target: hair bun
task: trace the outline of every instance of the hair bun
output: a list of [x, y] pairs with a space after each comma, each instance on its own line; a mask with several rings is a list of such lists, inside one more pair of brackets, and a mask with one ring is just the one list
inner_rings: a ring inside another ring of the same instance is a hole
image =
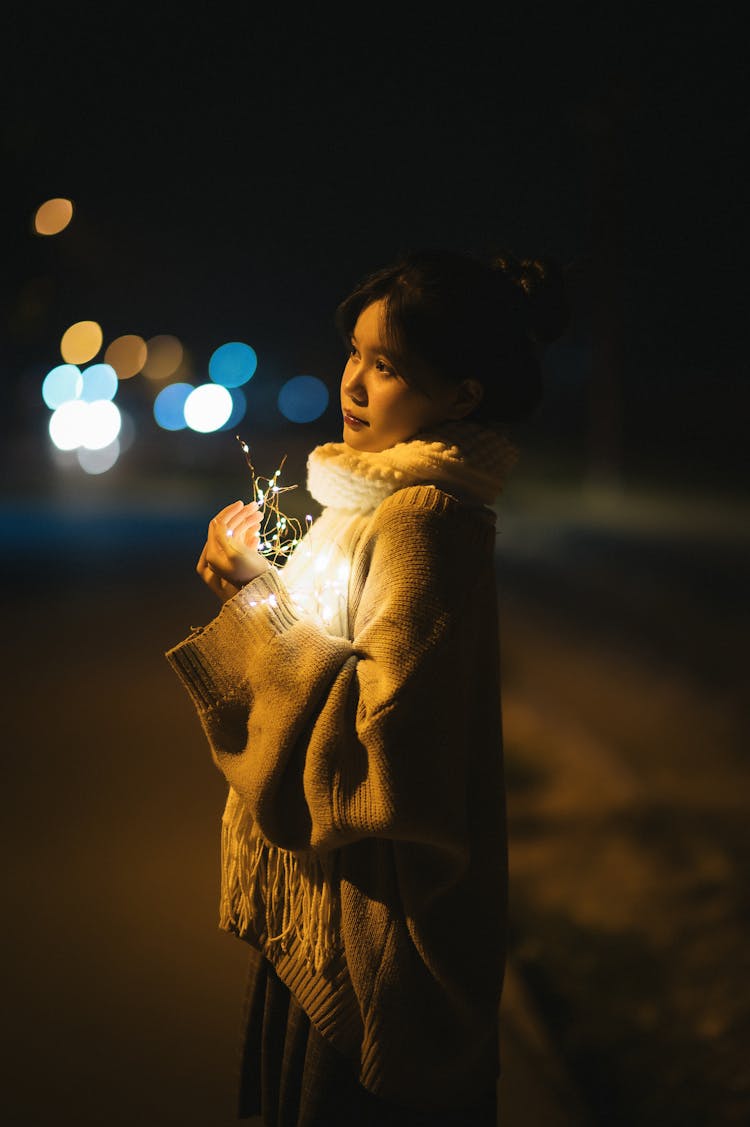
[[509, 253], [505, 252], [495, 256], [492, 262], [493, 267], [515, 286], [522, 299], [523, 314], [529, 336], [538, 343], [548, 343], [557, 339], [563, 334], [570, 320], [570, 312], [562, 268], [553, 258], [534, 258], [520, 259]]

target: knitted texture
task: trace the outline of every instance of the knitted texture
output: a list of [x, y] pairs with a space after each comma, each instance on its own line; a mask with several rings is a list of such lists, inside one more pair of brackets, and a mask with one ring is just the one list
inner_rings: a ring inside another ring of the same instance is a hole
[[[312, 453], [309, 487], [331, 501], [281, 573], [271, 569], [243, 588], [206, 627], [195, 631], [165, 655], [193, 700], [214, 759], [230, 785], [225, 819], [221, 924], [263, 950], [323, 1035], [351, 1060], [363, 1085], [384, 1098], [421, 1108], [461, 1107], [494, 1083], [498, 1069], [497, 1019], [506, 947], [506, 849], [494, 560], [495, 513], [477, 503], [503, 480], [444, 436], [369, 456], [325, 446]], [[295, 594], [331, 547], [348, 565], [338, 611], [329, 623], [305, 611]], [[390, 489], [384, 499], [363, 498], [363, 482]]]
[[373, 453], [357, 451], [343, 443], [327, 443], [316, 448], [308, 458], [308, 491], [322, 505], [365, 512], [374, 509], [380, 502], [397, 489], [416, 484], [431, 483], [444, 489], [463, 500], [490, 505], [499, 497], [505, 477], [517, 459], [517, 451], [501, 434], [473, 423], [458, 421], [444, 425], [434, 434], [426, 433], [381, 452]]

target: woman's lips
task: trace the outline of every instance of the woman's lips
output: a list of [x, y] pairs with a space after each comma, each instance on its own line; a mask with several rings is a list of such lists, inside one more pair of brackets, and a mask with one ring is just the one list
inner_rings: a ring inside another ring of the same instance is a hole
[[355, 430], [369, 425], [369, 424], [344, 410], [343, 415], [343, 419], [345, 424]]

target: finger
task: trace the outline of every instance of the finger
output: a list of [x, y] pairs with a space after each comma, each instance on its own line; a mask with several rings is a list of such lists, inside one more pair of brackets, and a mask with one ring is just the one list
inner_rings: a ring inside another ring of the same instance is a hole
[[240, 540], [244, 536], [249, 532], [257, 532], [261, 524], [261, 516], [256, 513], [252, 513], [239, 519], [234, 523], [231, 530], [235, 539]]
[[227, 528], [235, 531], [240, 523], [250, 518], [257, 518], [258, 523], [262, 518], [258, 509], [257, 502], [252, 501], [235, 512], [231, 513], [223, 522]]
[[216, 517], [210, 523], [207, 536], [207, 543], [209, 555], [216, 552], [223, 553], [231, 549], [233, 532], [224, 521]]
[[210, 554], [204, 549], [196, 566], [196, 570], [200, 576], [207, 581], [210, 577], [219, 575], [217, 568], [212, 565]]
[[212, 519], [211, 523], [217, 522], [226, 523], [233, 516], [240, 512], [244, 506], [243, 500], [237, 500], [219, 511]]
[[222, 544], [218, 542], [216, 537], [211, 537], [207, 543], [204, 560], [206, 566], [218, 573], [228, 570], [229, 564], [228, 556]]
[[231, 527], [224, 527], [218, 526], [215, 530], [212, 542], [216, 542], [216, 551], [230, 560], [234, 558], [249, 546], [255, 547], [259, 539], [259, 533], [260, 519], [257, 513], [251, 513], [244, 517], [233, 520]]
[[236, 549], [235, 533], [233, 529], [227, 527], [220, 523], [216, 523], [212, 529], [208, 541], [208, 557], [210, 562], [212, 557], [217, 555], [221, 558], [229, 559], [235, 553]]
[[217, 586], [220, 581], [220, 577], [214, 572], [208, 564], [204, 564], [197, 567], [196, 570], [201, 580], [214, 592], [218, 593]]
[[206, 555], [207, 546], [205, 543], [204, 545], [196, 565], [196, 570], [200, 575], [207, 566], [207, 562]]
[[251, 527], [239, 530], [235, 536], [235, 540], [243, 546], [246, 551], [257, 551], [259, 547], [261, 537], [258, 529]]

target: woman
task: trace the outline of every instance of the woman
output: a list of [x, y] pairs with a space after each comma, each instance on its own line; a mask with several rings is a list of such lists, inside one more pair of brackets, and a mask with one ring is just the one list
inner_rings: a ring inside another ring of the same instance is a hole
[[250, 944], [251, 962], [239, 1116], [261, 1113], [265, 1125], [371, 1124], [494, 1125], [497, 1117], [498, 1019], [507, 941], [507, 869], [493, 507], [515, 455], [505, 428], [534, 410], [542, 390], [536, 343], [562, 333], [567, 315], [560, 273], [550, 262], [483, 261], [457, 252], [412, 252], [365, 278], [337, 309], [337, 323], [350, 352], [341, 379], [343, 441], [321, 444], [308, 457], [308, 489], [323, 510], [281, 570], [258, 552], [262, 514], [255, 503], [229, 505], [212, 520], [196, 571], [224, 604], [216, 618], [166, 654], [193, 701], [215, 760], [230, 786], [223, 819], [221, 925]]

